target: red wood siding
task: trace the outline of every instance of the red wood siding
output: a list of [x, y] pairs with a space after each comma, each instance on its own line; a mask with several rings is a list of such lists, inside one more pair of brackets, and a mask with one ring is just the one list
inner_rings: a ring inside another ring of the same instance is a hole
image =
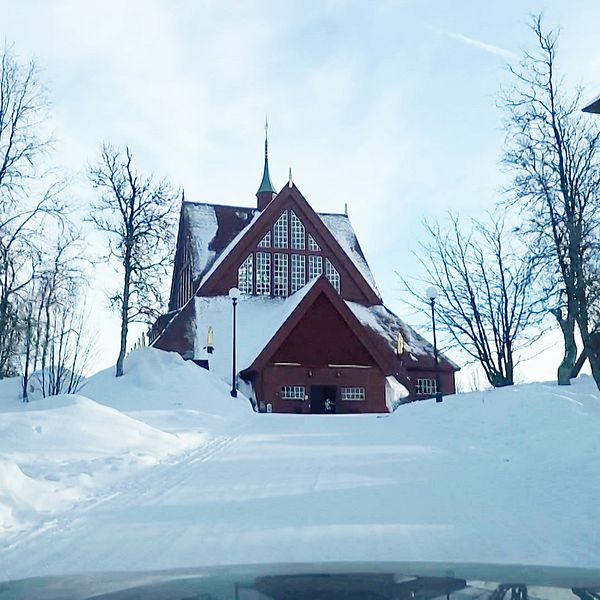
[[[322, 385], [333, 386], [337, 387], [336, 402], [336, 413], [360, 413], [387, 412], [385, 397], [385, 377], [381, 371], [375, 367], [367, 369], [337, 368], [324, 367], [310, 368], [269, 364], [263, 371], [255, 383], [257, 389], [259, 401], [265, 406], [270, 402], [273, 412], [284, 413], [311, 413], [311, 407], [310, 390], [311, 386]], [[281, 399], [281, 388], [285, 385], [300, 385], [304, 386], [309, 397], [307, 401]], [[345, 387], [364, 387], [366, 391], [366, 399], [359, 401], [340, 401], [340, 388]]]
[[320, 295], [301, 320], [288, 335], [284, 343], [273, 355], [270, 362], [298, 362], [304, 365], [350, 364], [376, 366], [375, 361], [360, 340], [351, 330], [335, 308], [325, 295]]

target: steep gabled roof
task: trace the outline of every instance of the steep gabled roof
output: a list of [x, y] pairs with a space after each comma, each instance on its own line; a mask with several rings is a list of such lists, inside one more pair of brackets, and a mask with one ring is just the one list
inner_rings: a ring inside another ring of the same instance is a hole
[[[182, 205], [180, 224], [180, 233], [181, 243], [187, 243], [189, 248], [193, 278], [199, 284], [204, 282], [231, 251], [260, 213], [256, 208], [190, 202], [186, 201]], [[379, 293], [375, 281], [359, 243], [349, 218], [346, 214], [326, 213], [318, 214], [324, 225], [379, 297]]]
[[[209, 230], [214, 232], [214, 239], [209, 241], [209, 234], [194, 243], [202, 248], [204, 252], [195, 251], [202, 258], [209, 253], [209, 261], [202, 261], [198, 292], [211, 294], [211, 277], [216, 274], [216, 266], [229, 262], [234, 263], [242, 260], [250, 249], [258, 242], [266, 223], [272, 223], [285, 204], [293, 204], [298, 215], [309, 229], [316, 232], [334, 255], [347, 257], [348, 273], [371, 303], [381, 303], [381, 297], [352, 227], [346, 215], [317, 215], [294, 184], [284, 188], [263, 211], [252, 211], [252, 219], [248, 209], [239, 212], [246, 215], [244, 223], [230, 221], [222, 225], [219, 218], [222, 207], [214, 205], [204, 205], [215, 209], [215, 224], [211, 228], [199, 224], [196, 229], [201, 232]], [[219, 244], [214, 244], [217, 239], [227, 239], [231, 240], [227, 246], [221, 248]], [[203, 208], [200, 221], [207, 220], [206, 212]], [[192, 268], [195, 275], [200, 269]], [[220, 232], [222, 226], [226, 231]]]

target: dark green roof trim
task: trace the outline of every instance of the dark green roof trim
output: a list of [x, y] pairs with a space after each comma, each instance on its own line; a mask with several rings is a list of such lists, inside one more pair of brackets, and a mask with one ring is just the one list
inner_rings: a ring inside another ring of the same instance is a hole
[[265, 124], [265, 161], [264, 166], [263, 177], [258, 190], [256, 194], [269, 193], [277, 193], [271, 181], [269, 173], [268, 158], [268, 147], [267, 128], [267, 124]]

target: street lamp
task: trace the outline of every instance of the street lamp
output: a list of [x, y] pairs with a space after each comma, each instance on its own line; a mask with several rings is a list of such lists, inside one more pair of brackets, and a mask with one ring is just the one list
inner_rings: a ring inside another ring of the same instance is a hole
[[433, 331], [434, 352], [435, 364], [435, 370], [436, 392], [435, 397], [437, 403], [442, 402], [442, 394], [440, 385], [439, 366], [439, 362], [437, 346], [436, 328], [435, 321], [435, 303], [438, 293], [437, 289], [433, 286], [427, 287], [426, 293], [431, 305], [431, 312]]
[[233, 286], [228, 293], [229, 297], [232, 301], [233, 315], [233, 324], [232, 347], [232, 387], [230, 393], [232, 397], [237, 397], [236, 376], [236, 309], [238, 300], [241, 294], [240, 290]]

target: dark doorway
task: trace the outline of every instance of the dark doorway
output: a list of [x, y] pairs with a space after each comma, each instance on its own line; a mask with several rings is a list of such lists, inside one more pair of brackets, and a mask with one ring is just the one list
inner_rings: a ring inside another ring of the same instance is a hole
[[311, 386], [311, 394], [310, 398], [311, 412], [315, 414], [330, 414], [335, 413], [336, 403], [336, 392], [337, 388], [334, 386]]

